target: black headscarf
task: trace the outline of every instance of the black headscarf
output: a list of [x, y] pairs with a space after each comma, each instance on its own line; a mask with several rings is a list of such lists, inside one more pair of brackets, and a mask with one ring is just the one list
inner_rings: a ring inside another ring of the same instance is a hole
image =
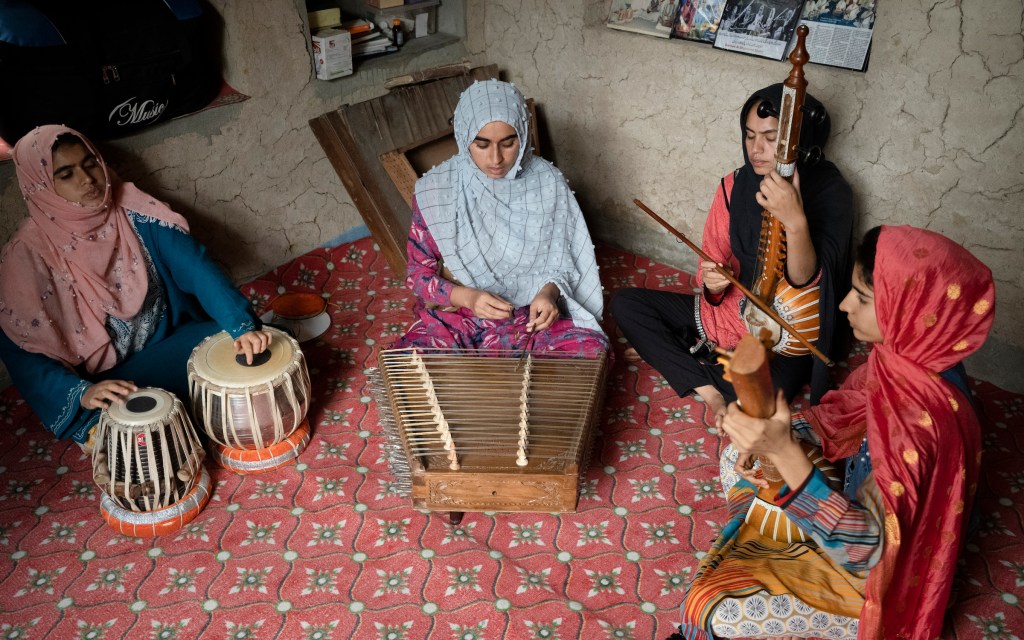
[[[803, 206], [821, 274], [819, 307], [821, 323], [817, 348], [834, 360], [841, 355], [836, 353], [846, 348], [848, 325], [837, 307], [850, 286], [850, 257], [854, 215], [851, 189], [836, 166], [824, 158], [824, 149], [831, 127], [830, 119], [826, 111], [824, 121], [816, 125], [805, 114], [802, 121], [799, 146], [806, 149], [817, 147], [822, 151], [822, 159], [810, 166], [797, 161]], [[726, 197], [730, 214], [730, 242], [733, 253], [740, 263], [741, 282], [749, 288], [754, 278], [763, 207], [756, 203], [755, 194], [759, 191], [762, 178], [756, 174], [748, 156], [745, 142], [747, 117], [751, 108], [766, 99], [776, 110], [781, 103], [783, 85], [778, 83], [757, 91], [745, 102], [740, 115], [741, 144], [745, 164], [736, 172], [732, 192]], [[811, 383], [811, 401], [814, 405], [827, 390], [828, 380], [827, 368], [815, 357]], [[804, 107], [825, 110], [818, 100], [807, 94]]]

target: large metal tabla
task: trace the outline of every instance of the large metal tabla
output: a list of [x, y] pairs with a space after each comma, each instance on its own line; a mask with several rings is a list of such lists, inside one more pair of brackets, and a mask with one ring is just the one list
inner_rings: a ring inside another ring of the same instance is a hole
[[92, 459], [94, 481], [103, 491], [100, 510], [108, 524], [121, 533], [138, 537], [150, 537], [172, 531], [193, 519], [209, 500], [210, 480], [202, 466], [205, 453], [181, 401], [169, 392], [155, 388], [143, 388], [127, 396], [124, 403], [116, 403], [103, 410], [97, 427], [96, 444]]
[[305, 420], [309, 405], [310, 381], [304, 357], [297, 342], [285, 333], [271, 327], [266, 327], [273, 335], [269, 349], [254, 357], [252, 365], [246, 365], [244, 356], [235, 352], [231, 338], [225, 331], [211, 336], [197, 346], [190, 357], [187, 368], [193, 415], [214, 442], [215, 458], [219, 464], [240, 473], [255, 473], [273, 469], [295, 458], [309, 441], [309, 425]]

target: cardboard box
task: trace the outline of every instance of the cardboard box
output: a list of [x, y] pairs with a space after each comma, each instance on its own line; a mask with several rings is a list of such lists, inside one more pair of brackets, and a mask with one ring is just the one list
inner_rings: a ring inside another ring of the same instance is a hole
[[366, 0], [366, 4], [373, 7], [378, 8], [389, 8], [403, 6], [401, 5], [405, 4], [404, 0]]
[[312, 11], [308, 13], [310, 29], [312, 31], [325, 28], [338, 27], [341, 23], [341, 17], [340, 8], [336, 7], [316, 11]]
[[351, 35], [348, 31], [330, 28], [314, 32], [312, 36], [312, 44], [316, 77], [322, 80], [329, 80], [352, 74], [353, 70], [352, 58]]

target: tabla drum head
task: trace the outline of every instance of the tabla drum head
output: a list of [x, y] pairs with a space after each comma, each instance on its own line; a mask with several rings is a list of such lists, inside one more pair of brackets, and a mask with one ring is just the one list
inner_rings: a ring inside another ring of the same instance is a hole
[[236, 359], [237, 354], [233, 345], [233, 340], [227, 332], [221, 332], [207, 338], [194, 350], [190, 360], [196, 374], [206, 381], [225, 388], [245, 388], [270, 382], [288, 368], [299, 348], [297, 342], [285, 333], [272, 327], [263, 327], [274, 336], [268, 349], [269, 357], [254, 358], [254, 365], [250, 366], [244, 364], [244, 355], [241, 364]]
[[139, 426], [162, 422], [173, 411], [175, 398], [171, 393], [159, 388], [150, 387], [140, 389], [128, 395], [123, 403], [113, 403], [104, 411], [109, 419], [117, 423], [127, 426]]

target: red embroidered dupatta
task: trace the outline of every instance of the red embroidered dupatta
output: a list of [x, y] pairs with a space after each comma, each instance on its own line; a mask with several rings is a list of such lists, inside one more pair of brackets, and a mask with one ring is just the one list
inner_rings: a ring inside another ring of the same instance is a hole
[[980, 426], [967, 398], [939, 375], [982, 346], [994, 317], [994, 284], [990, 270], [961, 246], [937, 233], [908, 226], [884, 227], [879, 236], [873, 278], [876, 315], [884, 342], [875, 345], [865, 366], [856, 371], [841, 389], [827, 393], [820, 404], [805, 414], [823, 439], [824, 452], [832, 460], [855, 454], [866, 431], [875, 479], [886, 504], [885, 539], [882, 560], [869, 573], [859, 638], [931, 640], [939, 637], [959, 551], [962, 545], [975, 492], [981, 457]]

